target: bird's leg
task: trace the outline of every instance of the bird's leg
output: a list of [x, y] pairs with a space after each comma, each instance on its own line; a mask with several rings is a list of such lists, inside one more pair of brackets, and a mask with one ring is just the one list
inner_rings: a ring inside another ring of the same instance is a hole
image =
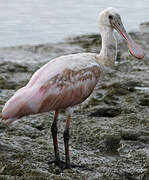
[[70, 138], [69, 133], [70, 118], [72, 116], [68, 115], [67, 115], [65, 128], [63, 136], [64, 136], [64, 140], [65, 152], [65, 157], [66, 163], [64, 167], [63, 168], [63, 169], [70, 168], [80, 168], [86, 170], [92, 170], [88, 168], [87, 168], [83, 165], [79, 165], [70, 163], [69, 150], [69, 136]]
[[65, 152], [65, 156], [66, 164], [65, 168], [70, 168], [71, 167], [70, 163], [69, 150], [69, 129], [70, 119], [70, 115], [68, 115], [66, 119], [66, 124], [63, 136], [64, 136], [64, 140]]
[[56, 111], [55, 112], [54, 119], [52, 124], [51, 129], [53, 140], [54, 149], [55, 155], [55, 161], [48, 162], [50, 163], [54, 163], [62, 170], [68, 168], [76, 168], [76, 167], [85, 169], [87, 168], [83, 168], [86, 166], [74, 165], [76, 164], [70, 164], [69, 149], [69, 129], [70, 119], [70, 115], [67, 115], [65, 129], [63, 134], [64, 138], [65, 152], [65, 162], [60, 159], [58, 147], [57, 134], [57, 120], [59, 112], [58, 110]]
[[60, 111], [56, 110], [54, 115], [54, 119], [51, 127], [51, 131], [53, 139], [54, 150], [55, 156], [55, 163], [58, 165], [60, 161], [59, 151], [58, 148], [57, 133], [57, 120], [59, 112]]

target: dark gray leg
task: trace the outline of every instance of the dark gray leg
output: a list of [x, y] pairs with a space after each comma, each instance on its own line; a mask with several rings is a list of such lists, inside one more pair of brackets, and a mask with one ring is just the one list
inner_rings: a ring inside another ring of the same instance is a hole
[[57, 120], [59, 112], [58, 110], [56, 111], [55, 112], [54, 119], [52, 124], [51, 129], [53, 140], [54, 149], [55, 157], [55, 161], [51, 161], [50, 163], [54, 163], [62, 170], [66, 168], [74, 168], [76, 167], [86, 169], [86, 168], [83, 167], [85, 166], [74, 165], [76, 164], [70, 164], [69, 149], [69, 129], [70, 119], [70, 115], [67, 115], [66, 122], [65, 130], [64, 131], [63, 135], [64, 139], [65, 153], [65, 158], [66, 162], [61, 161], [60, 159], [58, 147], [57, 134]]
[[65, 168], [70, 168], [70, 164], [69, 149], [69, 129], [70, 119], [70, 115], [68, 115], [66, 119], [66, 124], [63, 136], [64, 136], [64, 140], [65, 152], [66, 166]]
[[67, 115], [66, 122], [66, 124], [63, 136], [64, 136], [64, 140], [65, 152], [65, 157], [66, 163], [64, 167], [63, 168], [63, 169], [68, 168], [80, 168], [86, 170], [92, 170], [90, 169], [89, 169], [82, 165], [79, 165], [70, 163], [69, 148], [69, 136], [70, 138], [69, 134], [69, 130], [70, 120], [71, 116], [69, 115]]
[[60, 111], [56, 110], [55, 113], [53, 122], [51, 127], [51, 131], [53, 139], [53, 143], [54, 147], [55, 158], [56, 164], [59, 164], [60, 159], [58, 147], [57, 134], [58, 130], [57, 129], [57, 120], [59, 112]]

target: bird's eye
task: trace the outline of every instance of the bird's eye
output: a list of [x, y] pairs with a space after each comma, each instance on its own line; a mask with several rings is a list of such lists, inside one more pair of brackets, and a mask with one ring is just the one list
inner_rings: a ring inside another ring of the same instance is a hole
[[109, 15], [109, 19], [112, 20], [113, 18], [113, 16], [111, 15]]

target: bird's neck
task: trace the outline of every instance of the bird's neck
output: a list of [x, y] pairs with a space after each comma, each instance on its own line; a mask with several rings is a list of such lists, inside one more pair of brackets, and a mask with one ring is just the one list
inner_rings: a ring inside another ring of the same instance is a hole
[[113, 33], [113, 29], [109, 27], [102, 27], [102, 29], [100, 29], [100, 33], [102, 38], [102, 47], [99, 55], [97, 56], [98, 62], [104, 64], [106, 66], [112, 66], [114, 65], [117, 54], [117, 46], [115, 38]]

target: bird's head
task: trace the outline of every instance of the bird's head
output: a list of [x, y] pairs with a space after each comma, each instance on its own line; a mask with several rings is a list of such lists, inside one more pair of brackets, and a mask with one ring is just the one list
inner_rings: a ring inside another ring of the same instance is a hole
[[107, 28], [112, 30], [114, 29], [126, 40], [130, 53], [134, 56], [139, 59], [142, 59], [144, 57], [144, 53], [142, 49], [141, 50], [140, 46], [135, 43], [127, 33], [125, 29], [121, 20], [121, 18], [117, 10], [117, 9], [111, 7], [109, 8], [108, 8], [102, 11], [99, 15], [99, 25], [100, 31], [104, 31]]

